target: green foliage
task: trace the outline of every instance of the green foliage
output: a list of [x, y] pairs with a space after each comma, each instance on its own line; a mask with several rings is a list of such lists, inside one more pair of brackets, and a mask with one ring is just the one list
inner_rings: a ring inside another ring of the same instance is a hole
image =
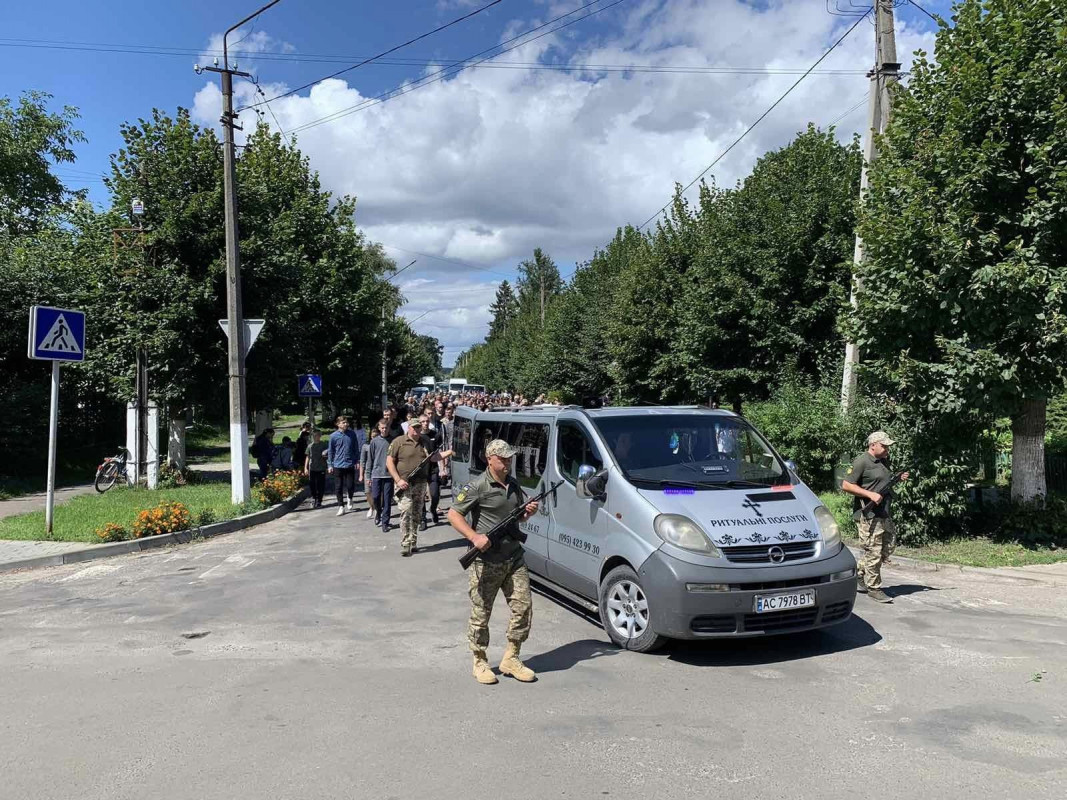
[[1047, 409], [1046, 447], [1046, 453], [1057, 455], [1067, 455], [1067, 393], [1062, 393], [1050, 399]]
[[1067, 168], [1067, 59], [1067, 6], [1052, 0], [985, 0], [957, 5], [955, 26], [938, 33], [936, 63], [919, 54], [907, 88], [896, 92], [892, 120], [880, 144], [880, 156], [870, 173], [870, 189], [859, 226], [868, 254], [860, 275], [864, 286], [852, 324], [865, 357], [864, 379], [869, 389], [894, 396], [915, 434], [916, 461], [923, 466], [914, 497], [930, 529], [943, 533], [959, 526], [962, 486], [972, 473], [974, 445], [997, 417], [1019, 417], [1023, 399], [1041, 399], [1062, 391], [1067, 353]]
[[210, 508], [204, 508], [196, 516], [196, 521], [195, 523], [197, 527], [204, 527], [215, 523], [219, 521], [216, 512]]
[[504, 280], [499, 286], [493, 303], [489, 308], [492, 318], [487, 339], [491, 339], [507, 335], [508, 329], [518, 311], [518, 301], [508, 281]]
[[187, 468], [179, 469], [168, 463], [160, 467], [158, 477], [158, 488], [170, 489], [188, 485], [193, 485], [201, 482], [202, 478], [201, 473]]
[[33, 91], [24, 93], [15, 107], [9, 98], [0, 96], [0, 234], [10, 236], [26, 235], [35, 231], [71, 198], [80, 194], [65, 189], [61, 180], [50, 172], [53, 165], [75, 162], [74, 144], [85, 141], [83, 134], [73, 127], [78, 116], [77, 109], [67, 106], [59, 113], [50, 112], [46, 106], [52, 95], [43, 92]]
[[998, 542], [1017, 542], [1029, 548], [1050, 548], [1055, 549], [1067, 547], [1067, 498], [1057, 495], [1050, 495], [1041, 503], [1004, 503], [994, 512], [980, 520], [984, 531]]
[[757, 427], [785, 457], [796, 462], [800, 477], [816, 491], [831, 488], [834, 484], [835, 469], [850, 462], [857, 454], [865, 449], [865, 437], [879, 426], [879, 409], [869, 402], [861, 400], [853, 405], [848, 415], [841, 415], [839, 392], [828, 388], [817, 387], [792, 379], [778, 389], [769, 400], [746, 404], [745, 417]]

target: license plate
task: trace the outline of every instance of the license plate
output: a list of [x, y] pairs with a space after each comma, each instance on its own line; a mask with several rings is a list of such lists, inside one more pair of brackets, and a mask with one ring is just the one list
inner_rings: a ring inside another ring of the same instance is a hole
[[778, 611], [791, 610], [812, 607], [815, 603], [815, 589], [805, 589], [792, 592], [782, 593], [771, 595], [756, 595], [754, 604], [756, 613], [769, 613]]

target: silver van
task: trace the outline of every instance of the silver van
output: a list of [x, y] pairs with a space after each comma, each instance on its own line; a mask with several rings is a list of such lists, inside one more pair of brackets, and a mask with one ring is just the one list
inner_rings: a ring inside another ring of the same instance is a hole
[[487, 468], [484, 450], [490, 440], [502, 438], [520, 450], [513, 460], [514, 475], [530, 495], [543, 490], [547, 482], [566, 481], [523, 526], [526, 563], [537, 582], [597, 614], [611, 639], [628, 650], [651, 651], [668, 638], [691, 639], [759, 636], [816, 629], [848, 620], [856, 595], [856, 561], [842, 542], [833, 516], [767, 441], [746, 420], [730, 412], [699, 407], [584, 408], [543, 406], [480, 411], [463, 405], [457, 410], [451, 468], [454, 487], [463, 485]]

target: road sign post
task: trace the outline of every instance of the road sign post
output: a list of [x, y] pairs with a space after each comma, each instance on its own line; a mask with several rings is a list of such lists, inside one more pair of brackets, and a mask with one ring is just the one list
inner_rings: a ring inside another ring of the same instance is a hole
[[[231, 357], [230, 432], [231, 501], [236, 505], [244, 502], [250, 497], [249, 455], [244, 386], [244, 360], [265, 324], [265, 319], [242, 319], [241, 330], [234, 332], [239, 337], [237, 351], [229, 355], [238, 355], [238, 374], [235, 374]], [[229, 340], [231, 332], [228, 319], [223, 319], [218, 322]]]
[[55, 466], [57, 458], [58, 411], [60, 377], [60, 364], [64, 361], [80, 362], [85, 358], [85, 314], [81, 311], [40, 306], [34, 306], [30, 308], [28, 343], [28, 358], [52, 361], [49, 419], [49, 442], [46, 487], [46, 532], [49, 537], [53, 532], [55, 479]]
[[314, 426], [313, 406], [314, 398], [323, 396], [321, 375], [307, 374], [298, 375], [298, 396], [307, 398], [308, 406], [308, 419]]

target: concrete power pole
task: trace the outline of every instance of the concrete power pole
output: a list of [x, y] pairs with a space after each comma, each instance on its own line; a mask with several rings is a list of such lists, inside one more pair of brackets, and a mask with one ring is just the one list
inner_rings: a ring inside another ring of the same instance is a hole
[[222, 86], [223, 110], [221, 121], [224, 133], [224, 187], [228, 340], [228, 377], [230, 433], [231, 497], [233, 504], [243, 504], [250, 496], [249, 457], [247, 435], [247, 411], [244, 361], [246, 352], [242, 309], [237, 198], [236, 192], [234, 128], [238, 128], [233, 107], [233, 76], [252, 77], [249, 73], [240, 72], [229, 62], [227, 39], [229, 34], [279, 2], [274, 0], [228, 29], [223, 36], [223, 67], [194, 67], [198, 73], [203, 70], [220, 73]]
[[[900, 65], [897, 61], [893, 7], [893, 0], [875, 0], [875, 67], [869, 74], [871, 85], [868, 108], [868, 123], [861, 176], [860, 192], [861, 202], [866, 193], [868, 185], [868, 170], [878, 156], [875, 136], [884, 132], [890, 116], [890, 86], [898, 81]], [[842, 412], [847, 412], [856, 393], [856, 368], [860, 360], [859, 348], [855, 342], [848, 342], [846, 346], [841, 393]], [[854, 269], [850, 301], [854, 309], [858, 307], [858, 295], [862, 290], [862, 281], [857, 275], [864, 258], [864, 249], [862, 240], [857, 233], [854, 254]]]

